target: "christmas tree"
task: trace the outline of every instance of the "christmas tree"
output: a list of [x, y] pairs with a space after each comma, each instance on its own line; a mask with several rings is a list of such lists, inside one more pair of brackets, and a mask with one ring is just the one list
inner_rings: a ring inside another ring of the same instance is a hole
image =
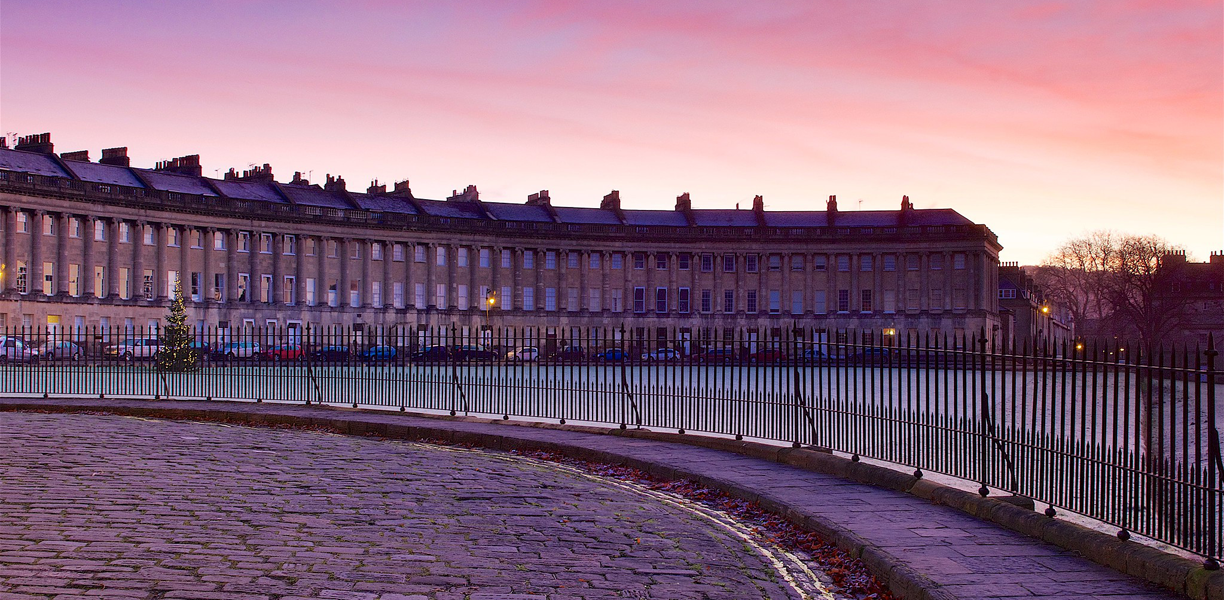
[[182, 296], [181, 282], [176, 282], [174, 296], [167, 319], [168, 324], [164, 331], [157, 357], [157, 365], [160, 370], [171, 372], [185, 372], [194, 370], [198, 367], [195, 352], [191, 345], [191, 332], [186, 324], [187, 315]]

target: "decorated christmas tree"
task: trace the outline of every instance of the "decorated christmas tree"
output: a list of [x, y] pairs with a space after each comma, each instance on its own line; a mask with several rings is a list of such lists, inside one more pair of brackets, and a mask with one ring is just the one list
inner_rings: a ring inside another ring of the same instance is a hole
[[186, 323], [187, 317], [182, 295], [181, 282], [175, 284], [174, 296], [167, 319], [168, 324], [165, 328], [157, 358], [157, 365], [160, 370], [171, 372], [185, 372], [194, 370], [198, 367], [195, 352], [191, 345], [191, 333]]

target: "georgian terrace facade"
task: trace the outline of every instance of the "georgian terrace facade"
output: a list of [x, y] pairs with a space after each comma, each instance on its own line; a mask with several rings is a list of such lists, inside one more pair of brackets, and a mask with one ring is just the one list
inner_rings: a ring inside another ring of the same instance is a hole
[[631, 328], [639, 337], [667, 329], [669, 337], [731, 329], [771, 332], [787, 327], [866, 330], [885, 335], [994, 331], [998, 325], [997, 274], [999, 245], [993, 232], [949, 209], [917, 210], [906, 198], [898, 211], [839, 211], [832, 196], [824, 211], [765, 211], [759, 196], [750, 210], [692, 209], [687, 193], [677, 198], [675, 210], [622, 210], [617, 191], [605, 197], [599, 209], [553, 206], [547, 192], [531, 195], [525, 204], [482, 202], [474, 186], [446, 200], [417, 199], [404, 181], [390, 190], [375, 184], [364, 193], [349, 192], [340, 178], [313, 186], [296, 175], [291, 183], [275, 182], [267, 166], [217, 180], [201, 177], [198, 157], [182, 157], [147, 170], [129, 167], [125, 149], [108, 149], [96, 164], [84, 152], [55, 155], [47, 135], [23, 138], [15, 149], [0, 148], [0, 328], [150, 328], [165, 317], [176, 281], [181, 281], [191, 321], [198, 327], [295, 329], [340, 326], [404, 331], [453, 326], [466, 332], [488, 327], [538, 327], [567, 337], [574, 328]]

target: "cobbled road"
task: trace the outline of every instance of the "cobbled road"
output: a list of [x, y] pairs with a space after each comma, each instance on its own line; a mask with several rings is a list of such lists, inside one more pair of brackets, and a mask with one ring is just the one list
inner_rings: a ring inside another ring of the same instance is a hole
[[656, 598], [697, 599], [799, 598], [771, 557], [730, 527], [678, 502], [668, 502], [620, 482], [600, 480], [558, 465], [505, 454], [293, 430], [267, 429], [110, 416], [0, 413], [0, 598], [116, 598], [418, 600], [426, 599], [515, 600], [589, 598]]

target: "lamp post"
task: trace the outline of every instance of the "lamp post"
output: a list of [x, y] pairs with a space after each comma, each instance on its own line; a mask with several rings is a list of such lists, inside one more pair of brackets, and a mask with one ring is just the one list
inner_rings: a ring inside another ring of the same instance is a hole
[[496, 301], [494, 292], [490, 289], [486, 294], [484, 305], [485, 313], [485, 331], [489, 331], [489, 337], [491, 340], [491, 325], [489, 311]]

